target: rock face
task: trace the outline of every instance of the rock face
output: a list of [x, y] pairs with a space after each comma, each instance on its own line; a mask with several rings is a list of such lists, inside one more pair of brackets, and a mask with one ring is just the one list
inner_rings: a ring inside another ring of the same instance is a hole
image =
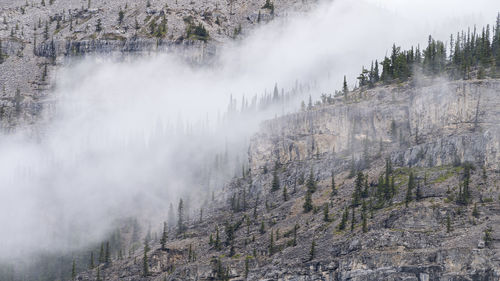
[[[149, 275], [143, 276], [143, 252], [137, 252], [127, 259], [114, 261], [111, 266], [100, 265], [100, 273], [107, 280], [344, 280], [366, 281], [371, 280], [500, 280], [500, 209], [499, 205], [500, 176], [498, 162], [500, 80], [407, 83], [400, 86], [383, 86], [351, 93], [347, 97], [337, 98], [332, 104], [316, 106], [309, 110], [265, 122], [250, 144], [249, 153], [250, 169], [243, 177], [234, 179], [204, 207], [204, 217], [186, 222], [187, 230], [181, 233], [171, 228], [165, 251], [155, 242], [148, 254]], [[80, 274], [77, 280], [95, 280], [97, 269]], [[312, 210], [306, 211], [304, 201], [310, 194]], [[459, 201], [467, 188], [467, 202]], [[332, 189], [332, 172], [336, 187]], [[409, 190], [411, 177], [415, 185]], [[278, 190], [271, 189], [277, 182]]]
[[497, 168], [500, 161], [499, 127], [500, 113], [499, 92], [500, 84], [496, 79], [491, 81], [460, 82], [438, 82], [429, 86], [383, 87], [359, 93], [360, 97], [354, 97], [346, 103], [339, 98], [333, 106], [326, 106], [310, 111], [298, 113], [263, 123], [261, 132], [255, 136], [249, 151], [249, 155], [252, 169], [258, 169], [275, 161], [282, 163], [305, 160], [319, 154], [333, 154], [342, 158], [351, 157], [360, 158], [363, 154], [355, 152], [365, 148], [374, 152], [394, 142], [400, 143], [404, 149], [399, 150], [391, 155], [392, 161], [402, 166], [439, 166], [468, 161], [478, 163], [489, 168]]

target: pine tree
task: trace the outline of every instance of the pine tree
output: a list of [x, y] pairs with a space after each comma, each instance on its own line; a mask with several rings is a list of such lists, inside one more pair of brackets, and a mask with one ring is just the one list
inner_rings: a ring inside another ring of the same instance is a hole
[[347, 95], [349, 91], [346, 79], [346, 77], [344, 74], [343, 87], [343, 91], [344, 97], [347, 97]]
[[244, 277], [247, 278], [248, 278], [249, 270], [249, 265], [250, 257], [247, 256], [245, 259], [245, 266]]
[[219, 229], [217, 225], [216, 228], [216, 232], [215, 247], [216, 250], [220, 250], [221, 246], [219, 231]]
[[306, 182], [306, 185], [307, 189], [310, 193], [314, 193], [315, 192], [317, 188], [316, 183], [312, 169], [311, 168], [309, 176]]
[[96, 280], [97, 281], [101, 281], [100, 272], [100, 267], [97, 267]]
[[98, 31], [98, 33], [102, 31], [102, 24], [101, 19], [97, 19], [96, 27], [95, 29], [97, 33]]
[[264, 221], [261, 221], [261, 224], [259, 232], [260, 230], [260, 234], [264, 234], [265, 232], [265, 226]]
[[150, 249], [147, 240], [145, 240], [144, 245], [143, 265], [143, 276], [146, 277], [149, 275], [149, 265], [147, 253], [148, 253]]
[[189, 244], [188, 253], [188, 262], [194, 261], [193, 260], [193, 255], [194, 257], [193, 253], [192, 244]]
[[364, 176], [362, 172], [358, 172], [355, 182], [355, 189], [352, 195], [352, 204], [353, 206], [357, 206], [361, 203], [360, 202], [362, 195], [362, 190], [364, 182]]
[[297, 244], [297, 232], [298, 226], [296, 223], [293, 230], [293, 246], [296, 246]]
[[423, 195], [421, 189], [420, 183], [417, 184], [416, 196], [416, 200], [419, 201], [423, 198]]
[[363, 233], [366, 233], [368, 231], [367, 224], [367, 220], [366, 215], [365, 213], [362, 217], [362, 229]]
[[288, 201], [288, 196], [287, 189], [286, 185], [284, 185], [283, 190], [283, 199], [285, 202]]
[[316, 250], [315, 252], [316, 243], [314, 237], [311, 244], [310, 252], [309, 253], [310, 257], [309, 255], [309, 260], [313, 260], [315, 258]]
[[94, 260], [94, 254], [92, 250], [90, 254], [89, 269], [93, 269], [95, 267]]
[[312, 201], [312, 195], [310, 191], [308, 190], [306, 193], [305, 197], [305, 201], [303, 205], [304, 212], [306, 213], [310, 212], [313, 208]]
[[333, 172], [332, 170], [331, 179], [332, 177], [331, 182], [331, 188], [332, 190], [331, 195], [332, 197], [337, 195], [338, 193], [335, 183], [335, 177]]
[[109, 241], [106, 242], [105, 251], [105, 256], [104, 261], [106, 265], [109, 265], [111, 263], [110, 254], [111, 256], [110, 252], [110, 248]]
[[405, 198], [405, 206], [408, 207], [408, 205], [412, 200], [412, 191], [415, 186], [414, 177], [413, 172], [410, 172], [407, 191]]
[[490, 247], [492, 244], [493, 239], [492, 236], [491, 231], [492, 233], [492, 229], [491, 227], [487, 227], [489, 228], [485, 229], [484, 234], [483, 241], [484, 239], [485, 245], [486, 247]]
[[474, 206], [472, 213], [472, 216], [476, 218], [479, 218], [480, 215], [478, 210], [477, 207], [477, 203], [475, 203]]
[[375, 61], [374, 70], [374, 82], [376, 83], [380, 80], [379, 71], [378, 60]]
[[71, 271], [72, 280], [75, 280], [76, 278], [76, 264], [75, 259], [73, 259], [72, 266], [72, 273]]
[[99, 264], [104, 263], [105, 259], [104, 249], [104, 245], [105, 244], [101, 243], [99, 255]]
[[330, 221], [329, 214], [329, 210], [328, 203], [326, 203], [324, 204], [323, 215], [323, 219], [325, 222], [329, 222]]
[[274, 253], [274, 241], [273, 230], [271, 230], [270, 235], [269, 253], [271, 257]]
[[184, 213], [184, 204], [182, 198], [179, 200], [178, 209], [178, 222], [177, 220], [178, 228], [178, 233], [182, 233], [184, 230], [184, 225], [183, 221], [184, 217], [183, 211]]
[[120, 7], [120, 10], [118, 16], [118, 23], [120, 26], [123, 22], [124, 16], [124, 12]]
[[167, 224], [165, 221], [163, 225], [163, 229], [162, 236], [160, 241], [161, 245], [161, 249], [163, 250], [166, 250], [166, 244], [168, 237], [167, 228]]
[[280, 189], [280, 183], [278, 175], [278, 164], [276, 161], [275, 166], [273, 172], [273, 177], [271, 190], [272, 192], [276, 191]]
[[1, 65], [4, 61], [4, 58], [2, 45], [2, 41], [0, 39], [0, 63]]
[[340, 230], [344, 230], [345, 229], [349, 214], [349, 211], [347, 207], [344, 210], [341, 221], [338, 226], [339, 231]]
[[355, 208], [353, 205], [351, 215], [352, 215], [351, 220], [351, 232], [354, 231], [356, 221], [355, 216]]

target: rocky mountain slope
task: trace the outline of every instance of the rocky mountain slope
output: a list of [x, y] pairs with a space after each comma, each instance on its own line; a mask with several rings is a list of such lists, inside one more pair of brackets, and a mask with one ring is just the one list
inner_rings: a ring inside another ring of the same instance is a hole
[[499, 280], [500, 276], [500, 223], [499, 193], [500, 122], [500, 80], [474, 80], [450, 82], [424, 79], [401, 84], [354, 91], [345, 97], [329, 99], [304, 111], [265, 122], [250, 144], [249, 153], [250, 169], [232, 181], [205, 206], [199, 218], [193, 218], [167, 230], [168, 237], [163, 248], [158, 237], [146, 239], [146, 247], [130, 244], [132, 229], [122, 228], [124, 251], [129, 256], [116, 254], [111, 259], [77, 276], [76, 280], [420, 280]]
[[234, 40], [255, 26], [270, 21], [275, 17], [282, 17], [288, 14], [309, 9], [315, 1], [284, 0], [272, 1], [268, 6], [264, 0], [243, 1], [231, 0], [226, 1], [148, 0], [135, 1], [119, 0], [110, 1], [82, 0], [4, 0], [0, 7], [0, 118], [3, 129], [9, 131], [17, 125], [34, 123], [41, 111], [46, 97], [53, 84], [52, 77], [57, 67], [73, 58], [88, 54], [146, 54], [159, 51], [179, 51], [186, 59], [196, 62], [206, 62], [216, 54], [219, 46], [230, 40]]

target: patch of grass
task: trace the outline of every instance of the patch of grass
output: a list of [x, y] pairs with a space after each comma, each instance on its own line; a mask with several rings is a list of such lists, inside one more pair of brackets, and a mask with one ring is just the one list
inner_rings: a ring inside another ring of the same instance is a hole
[[484, 198], [483, 201], [483, 203], [492, 203], [493, 202], [493, 198], [489, 197], [488, 198]]
[[436, 184], [444, 182], [453, 176], [461, 173], [463, 169], [463, 167], [459, 166], [460, 167], [445, 166], [441, 166], [437, 172], [441, 172], [441, 174], [435, 179], [430, 183], [435, 184]]

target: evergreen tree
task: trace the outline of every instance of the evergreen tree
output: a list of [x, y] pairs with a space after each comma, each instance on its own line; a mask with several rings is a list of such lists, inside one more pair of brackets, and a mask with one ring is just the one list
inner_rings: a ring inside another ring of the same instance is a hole
[[245, 266], [244, 277], [247, 278], [248, 278], [249, 270], [249, 265], [250, 257], [247, 256], [245, 259]]
[[451, 219], [449, 215], [447, 215], [446, 222], [447, 233], [450, 233], [452, 229], [451, 226]]
[[163, 229], [162, 236], [160, 241], [161, 245], [161, 249], [163, 250], [166, 250], [166, 244], [168, 237], [167, 228], [167, 224], [165, 221], [163, 225]]
[[4, 58], [2, 45], [2, 41], [0, 39], [0, 63], [1, 65], [4, 61]]
[[118, 23], [120, 26], [123, 22], [124, 16], [124, 11], [120, 8], [118, 15]]
[[346, 77], [344, 74], [343, 87], [343, 93], [346, 98], [349, 91], [346, 79]]
[[315, 258], [316, 250], [315, 251], [316, 243], [314, 237], [311, 244], [311, 246], [309, 254], [309, 260], [313, 260]]
[[416, 196], [416, 200], [419, 201], [423, 198], [423, 195], [421, 189], [420, 183], [417, 184]]
[[269, 253], [271, 257], [274, 253], [274, 241], [273, 230], [271, 230], [270, 235]]
[[94, 260], [94, 254], [92, 250], [90, 254], [89, 269], [93, 269], [95, 267]]
[[412, 200], [412, 191], [415, 186], [414, 177], [413, 172], [410, 172], [407, 191], [405, 198], [405, 206], [408, 207], [408, 205]]
[[217, 225], [216, 228], [216, 232], [215, 247], [216, 250], [220, 250], [221, 246], [219, 231], [219, 229]]
[[96, 277], [96, 281], [102, 281], [100, 275], [100, 268], [98, 265], [97, 270]]
[[323, 213], [323, 219], [325, 222], [329, 222], [330, 221], [329, 214], [329, 210], [328, 203], [326, 203], [324, 204]]
[[106, 265], [109, 265], [111, 263], [110, 252], [110, 248], [109, 241], [106, 242], [105, 251], [105, 256], [104, 261]]
[[96, 27], [95, 28], [96, 32], [98, 32], [98, 33], [102, 31], [102, 24], [101, 19], [97, 19]]
[[99, 255], [99, 264], [104, 263], [105, 260], [104, 245], [105, 244], [101, 243]]
[[192, 246], [192, 244], [189, 244], [188, 253], [188, 262], [190, 262], [194, 260], [194, 256]]
[[485, 229], [484, 234], [483, 240], [484, 240], [486, 248], [487, 247], [491, 247], [493, 239], [492, 236], [492, 229], [491, 227], [487, 227], [489, 228]]
[[72, 280], [75, 280], [76, 278], [76, 264], [75, 259], [73, 259], [72, 266], [72, 273], [71, 271]]
[[365, 234], [368, 230], [367, 225], [367, 206], [365, 201], [363, 201], [362, 206], [362, 211], [361, 215], [362, 219], [362, 230]]
[[285, 202], [288, 201], [288, 196], [287, 189], [286, 185], [284, 185], [283, 190], [283, 199]]
[[149, 245], [147, 240], [145, 240], [144, 243], [144, 247], [143, 264], [143, 276], [146, 277], [149, 275], [149, 265], [148, 258], [147, 254], [149, 251], [150, 250]]
[[352, 204], [353, 206], [357, 206], [361, 203], [360, 202], [362, 195], [362, 191], [364, 180], [364, 176], [362, 172], [358, 172], [355, 182], [355, 187], [354, 191], [352, 195]]
[[275, 166], [273, 172], [273, 177], [271, 190], [272, 192], [276, 191], [280, 189], [280, 183], [278, 175], [278, 164], [276, 161]]
[[296, 223], [293, 230], [293, 246], [296, 246], [297, 244], [297, 232], [298, 226]]
[[332, 188], [331, 196], [336, 196], [338, 193], [335, 183], [335, 177], [333, 172], [332, 170], [331, 179], [332, 177], [331, 182], [331, 190]]
[[355, 208], [353, 205], [351, 215], [352, 215], [351, 220], [351, 232], [354, 231], [356, 221], [355, 212]]
[[362, 229], [363, 233], [366, 233], [368, 230], [367, 225], [367, 221], [366, 214], [362, 216]]
[[347, 207], [344, 210], [341, 221], [338, 226], [339, 231], [340, 230], [344, 230], [345, 229], [349, 214], [349, 211]]
[[183, 221], [184, 217], [183, 211], [184, 213], [184, 204], [182, 198], [179, 200], [178, 209], [178, 222], [177, 220], [178, 228], [178, 233], [180, 233], [184, 232], [184, 225]]
[[308, 190], [306, 193], [305, 197], [305, 201], [303, 205], [304, 212], [306, 213], [310, 212], [313, 208], [312, 199], [312, 193]]
[[472, 216], [476, 218], [479, 218], [480, 215], [478, 210], [477, 207], [477, 203], [475, 203], [474, 206], [472, 213]]
[[314, 193], [315, 192], [317, 188], [316, 183], [312, 169], [311, 168], [309, 176], [306, 182], [306, 185], [307, 189], [310, 193]]

